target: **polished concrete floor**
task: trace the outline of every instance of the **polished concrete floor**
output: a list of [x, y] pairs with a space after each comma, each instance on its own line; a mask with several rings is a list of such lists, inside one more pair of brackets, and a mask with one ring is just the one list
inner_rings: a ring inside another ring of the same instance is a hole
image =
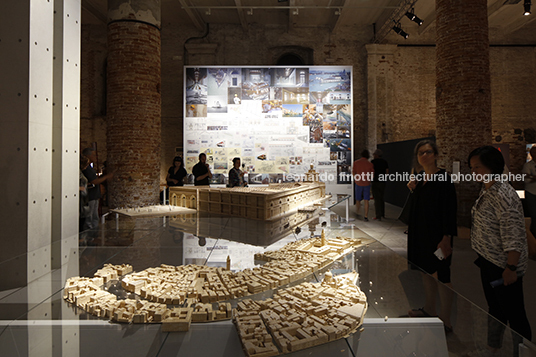
[[[74, 257], [67, 265], [27, 287], [0, 292], [0, 356], [87, 356], [121, 354], [147, 356], [188, 356], [192, 355], [235, 356], [243, 353], [232, 323], [201, 324], [185, 334], [162, 334], [158, 326], [114, 324], [99, 320], [62, 300], [61, 291], [65, 278], [73, 275], [90, 276], [105, 263], [119, 264], [131, 263], [136, 271], [161, 264], [205, 264], [211, 266], [224, 266], [227, 254], [232, 256], [233, 271], [251, 268], [257, 263], [252, 260], [253, 253], [279, 248], [288, 242], [319, 234], [326, 228], [330, 237], [340, 235], [372, 239], [372, 243], [329, 267], [336, 273], [355, 268], [360, 273], [360, 287], [366, 293], [369, 305], [364, 325], [365, 330], [338, 342], [292, 354], [296, 356], [338, 355], [345, 356], [465, 356], [472, 352], [484, 351], [487, 323], [486, 307], [476, 267], [472, 263], [475, 257], [468, 240], [456, 239], [452, 267], [452, 279], [456, 295], [452, 317], [454, 332], [445, 335], [439, 319], [400, 318], [410, 309], [422, 306], [424, 301], [420, 272], [407, 269], [405, 225], [397, 220], [400, 209], [387, 204], [386, 220], [364, 222], [352, 205], [349, 210], [350, 223], [345, 221], [345, 204], [330, 209], [336, 214], [293, 216], [282, 222], [268, 223], [228, 217], [205, 216], [201, 214], [161, 218], [135, 218], [107, 216], [105, 222], [95, 234], [83, 234], [80, 240], [81, 246], [72, 252]], [[532, 283], [536, 261], [531, 261], [525, 282], [526, 305], [530, 321], [536, 326], [536, 289]], [[513, 356], [511, 335], [506, 333], [503, 348], [494, 356]], [[320, 280], [323, 276], [316, 274], [311, 279]]]
[[[453, 257], [451, 269], [453, 289], [459, 294], [485, 311], [487, 311], [487, 306], [480, 281], [479, 270], [473, 262], [476, 258], [476, 253], [471, 249], [470, 240], [456, 237], [454, 243]], [[363, 204], [361, 208], [361, 215], [357, 216], [355, 206], [350, 207], [350, 216], [356, 227], [402, 256], [406, 258], [407, 236], [404, 232], [407, 226], [398, 220], [402, 208], [386, 203], [386, 217], [380, 221], [370, 219], [367, 223], [363, 219]], [[536, 336], [536, 261], [530, 259], [528, 271], [524, 279], [525, 308], [533, 333], [533, 340]], [[450, 352], [456, 351], [455, 345], [458, 332], [454, 323], [454, 333], [447, 337]], [[374, 217], [374, 204], [371, 200], [368, 217]], [[464, 318], [463, 314], [458, 314], [454, 311], [453, 321]], [[335, 211], [342, 215], [341, 206]], [[416, 309], [422, 305], [407, 306]], [[467, 231], [458, 234], [467, 236]]]

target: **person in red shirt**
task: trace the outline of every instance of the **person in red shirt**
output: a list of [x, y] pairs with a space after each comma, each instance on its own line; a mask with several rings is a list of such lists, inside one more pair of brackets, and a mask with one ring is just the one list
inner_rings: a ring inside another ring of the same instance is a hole
[[352, 166], [352, 173], [354, 178], [355, 188], [356, 210], [357, 214], [359, 215], [361, 200], [364, 200], [364, 221], [368, 221], [369, 202], [370, 198], [371, 182], [373, 178], [374, 168], [372, 163], [368, 161], [370, 154], [368, 150], [363, 150], [361, 153], [361, 158], [355, 161]]

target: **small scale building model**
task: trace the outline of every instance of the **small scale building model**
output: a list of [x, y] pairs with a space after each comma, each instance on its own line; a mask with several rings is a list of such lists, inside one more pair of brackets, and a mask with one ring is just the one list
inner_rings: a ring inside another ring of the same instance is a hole
[[309, 182], [291, 183], [277, 183], [271, 184], [267, 187], [245, 187], [223, 188], [213, 188], [202, 186], [180, 186], [170, 187], [170, 205], [196, 209], [200, 211], [234, 216], [258, 220], [271, 220], [282, 216], [303, 207], [325, 199], [325, 183], [318, 181], [318, 174], [310, 176], [317, 179]]
[[[267, 261], [263, 266], [236, 272], [230, 271], [230, 256], [227, 260], [227, 269], [193, 265], [177, 266], [164, 265], [132, 273], [132, 266], [107, 264], [95, 274], [93, 278], [75, 277], [67, 279], [64, 290], [64, 299], [95, 316], [119, 323], [162, 323], [162, 331], [188, 331], [191, 323], [220, 321], [233, 318], [247, 356], [271, 356], [303, 349], [347, 336], [360, 326], [366, 310], [366, 297], [356, 285], [357, 272], [335, 277], [328, 271], [322, 283], [306, 283], [277, 291], [273, 298], [261, 301], [255, 301], [249, 298], [237, 302], [237, 307], [233, 310], [229, 301], [280, 287], [308, 276], [368, 242], [360, 239], [341, 237], [327, 239], [323, 231], [321, 237], [305, 239], [289, 243], [279, 250], [254, 255], [256, 259]], [[118, 300], [117, 296], [102, 289], [105, 282], [121, 279], [122, 289], [140, 296], [140, 300], [128, 299]]]

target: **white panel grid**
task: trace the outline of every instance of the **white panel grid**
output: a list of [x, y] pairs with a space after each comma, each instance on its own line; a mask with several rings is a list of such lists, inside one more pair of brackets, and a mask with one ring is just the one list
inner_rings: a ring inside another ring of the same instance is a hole
[[52, 162], [51, 151], [51, 145], [52, 129], [50, 125], [46, 125], [34, 123], [29, 123], [29, 150], [28, 161], [29, 165], [28, 170], [28, 234], [28, 251], [32, 251], [38, 248], [50, 244], [51, 230], [51, 207], [52, 201], [51, 188], [52, 184], [51, 169]]
[[[30, 76], [29, 85], [28, 104], [29, 108], [28, 149], [29, 194], [28, 201], [28, 252], [36, 251], [41, 247], [50, 244], [51, 229], [51, 207], [52, 135], [52, 89], [53, 25], [53, 3], [46, 0], [31, 0], [30, 4], [29, 69]], [[28, 270], [28, 277], [29, 281], [40, 275], [41, 265], [36, 273], [31, 272], [35, 269]], [[47, 261], [48, 269], [50, 269], [50, 250], [49, 248]], [[33, 265], [30, 259], [28, 264]]]
[[[62, 28], [62, 43], [57, 45], [63, 50], [61, 55], [62, 61], [61, 69], [62, 73], [61, 83], [55, 83], [61, 86], [62, 122], [62, 168], [61, 172], [62, 194], [62, 234], [62, 238], [71, 237], [78, 233], [79, 171], [79, 163], [80, 151], [79, 147], [80, 121], [80, 46], [81, 0], [63, 0]], [[70, 245], [66, 250], [70, 252]], [[62, 248], [62, 257], [64, 256]]]
[[[80, 65], [81, 57], [80, 53], [81, 49], [80, 43], [81, 33], [81, 9], [80, 0], [64, 0], [64, 9], [63, 54], [64, 59], [63, 72], [63, 95], [64, 103], [68, 105], [69, 111], [65, 106], [64, 117], [64, 128], [74, 129], [79, 133], [80, 92]], [[77, 149], [79, 140], [76, 139], [76, 147]]]
[[[28, 296], [30, 301], [37, 303], [36, 306], [29, 306], [28, 320], [43, 320], [50, 321], [52, 318], [52, 310], [51, 301], [49, 298], [51, 291], [49, 277], [46, 279], [38, 280], [28, 285]], [[53, 341], [52, 337], [53, 331], [52, 329], [37, 329], [28, 329], [28, 356], [32, 357], [37, 356], [41, 357], [52, 356], [53, 346]], [[47, 251], [45, 255], [50, 256]]]
[[[29, 252], [28, 253], [27, 265], [29, 288], [32, 287], [33, 291], [31, 295], [29, 295], [34, 302], [39, 303], [51, 295], [50, 291], [51, 287], [50, 282], [50, 273], [51, 265], [50, 258], [51, 246], [49, 245]], [[44, 276], [48, 278], [38, 281], [36, 280]]]
[[53, 211], [53, 240], [58, 243], [53, 252], [54, 267], [58, 268], [69, 261], [71, 250], [78, 245], [79, 160], [80, 154], [79, 144], [80, 74], [80, 46], [81, 0], [63, 0], [55, 2], [54, 29], [54, 57], [54, 137], [53, 186], [54, 194], [58, 200], [54, 202]]
[[62, 268], [61, 270], [62, 274], [61, 281], [65, 282], [67, 278], [79, 275], [79, 245], [78, 234], [62, 239], [61, 244], [61, 264]]
[[[0, 49], [0, 68], [2, 68], [2, 80], [0, 80], [0, 149], [3, 154], [0, 160], [0, 171], [8, 173], [4, 178], [2, 196], [2, 204], [0, 208], [0, 220], [5, 227], [2, 238], [2, 257], [7, 258], [26, 251], [27, 243], [25, 239], [27, 228], [27, 179], [28, 171], [27, 158], [28, 150], [27, 146], [28, 132], [26, 123], [28, 110], [28, 45], [29, 17], [28, 13], [29, 3], [22, 1], [10, 1], [2, 4], [3, 10], [0, 14], [0, 32], [1, 36]], [[19, 275], [25, 277], [25, 271]]]

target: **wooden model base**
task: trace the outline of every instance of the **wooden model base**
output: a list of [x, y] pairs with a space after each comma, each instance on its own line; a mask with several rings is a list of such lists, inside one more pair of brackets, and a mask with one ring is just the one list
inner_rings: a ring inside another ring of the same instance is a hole
[[295, 211], [300, 208], [314, 203], [325, 198], [325, 184], [321, 182], [302, 182], [298, 183], [291, 183], [271, 184], [267, 187], [211, 188], [207, 186], [182, 186], [170, 187], [170, 204], [172, 205], [195, 209], [200, 211], [259, 220], [270, 220]]

